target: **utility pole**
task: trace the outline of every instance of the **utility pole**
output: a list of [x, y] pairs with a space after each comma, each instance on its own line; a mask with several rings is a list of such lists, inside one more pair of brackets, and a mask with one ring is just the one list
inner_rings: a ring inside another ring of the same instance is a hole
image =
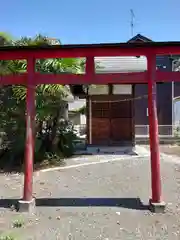
[[130, 22], [131, 28], [131, 37], [135, 36], [134, 35], [134, 19], [135, 17], [133, 9], [130, 10], [131, 18], [131, 24]]

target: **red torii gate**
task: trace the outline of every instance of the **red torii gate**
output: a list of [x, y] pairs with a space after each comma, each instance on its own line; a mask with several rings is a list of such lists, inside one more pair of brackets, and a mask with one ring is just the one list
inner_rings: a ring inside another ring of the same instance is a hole
[[[29, 210], [29, 206], [33, 203], [32, 189], [34, 150], [34, 139], [35, 103], [35, 86], [38, 84], [106, 84], [110, 83], [119, 84], [127, 84], [148, 83], [148, 104], [149, 114], [150, 136], [151, 162], [151, 174], [152, 196], [150, 203], [154, 210], [164, 209], [164, 205], [162, 201], [161, 188], [160, 161], [158, 130], [157, 110], [156, 107], [156, 82], [165, 82], [180, 81], [180, 72], [162, 72], [156, 70], [156, 55], [165, 55], [180, 54], [180, 42], [150, 42], [146, 43], [128, 43], [106, 44], [67, 45], [43, 46], [25, 46], [15, 47], [13, 46], [0, 48], [0, 60], [8, 60], [27, 59], [27, 73], [14, 75], [0, 76], [0, 84], [4, 85], [13, 84], [22, 84], [27, 85], [26, 108], [26, 136], [25, 159], [24, 184], [24, 189], [23, 200], [19, 202], [23, 210]], [[113, 56], [140, 56], [142, 55], [147, 57], [148, 68], [146, 72], [130, 73], [117, 73], [95, 74], [94, 57]], [[35, 63], [36, 59], [55, 58], [69, 58], [77, 58], [82, 57], [86, 58], [86, 70], [85, 74], [61, 74], [57, 75], [53, 74], [41, 74], [35, 71]]]

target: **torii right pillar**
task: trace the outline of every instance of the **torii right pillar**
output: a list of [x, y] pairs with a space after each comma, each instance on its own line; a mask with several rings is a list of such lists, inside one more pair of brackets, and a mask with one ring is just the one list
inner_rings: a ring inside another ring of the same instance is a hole
[[161, 213], [165, 211], [165, 204], [162, 200], [161, 183], [160, 161], [159, 139], [158, 128], [157, 106], [156, 99], [156, 83], [155, 79], [156, 75], [156, 55], [149, 55], [148, 57], [147, 55], [148, 75], [148, 99], [149, 131], [150, 144], [151, 158], [151, 178], [152, 196], [149, 202], [151, 211]]

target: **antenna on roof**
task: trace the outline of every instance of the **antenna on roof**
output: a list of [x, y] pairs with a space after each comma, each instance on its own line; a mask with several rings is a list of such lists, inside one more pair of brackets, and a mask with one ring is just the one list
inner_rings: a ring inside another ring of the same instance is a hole
[[131, 24], [130, 22], [131, 28], [131, 35], [133, 38], [134, 34], [134, 19], [135, 17], [133, 9], [130, 9], [131, 19]]

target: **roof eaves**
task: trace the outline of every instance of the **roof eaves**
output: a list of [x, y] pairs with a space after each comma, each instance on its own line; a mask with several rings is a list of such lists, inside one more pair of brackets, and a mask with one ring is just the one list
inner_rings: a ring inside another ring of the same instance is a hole
[[135, 42], [139, 40], [143, 41], [144, 42], [154, 42], [152, 40], [140, 34], [138, 34], [126, 42]]

